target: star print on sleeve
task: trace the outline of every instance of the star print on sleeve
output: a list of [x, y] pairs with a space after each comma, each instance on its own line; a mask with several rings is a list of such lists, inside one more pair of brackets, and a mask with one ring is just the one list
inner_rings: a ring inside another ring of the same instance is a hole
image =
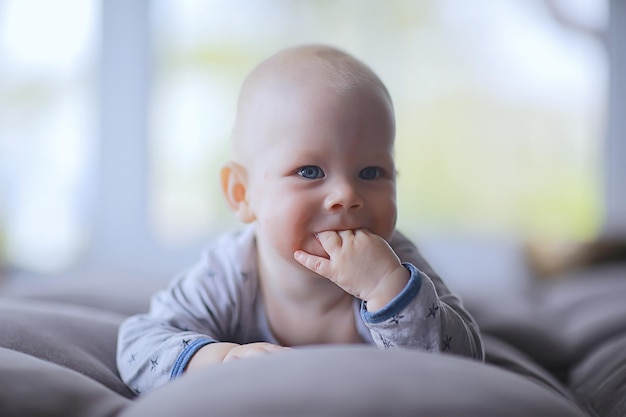
[[388, 324], [389, 323], [399, 324], [400, 319], [404, 318], [405, 317], [404, 315], [396, 314], [389, 320]]
[[443, 347], [442, 348], [442, 352], [445, 351], [450, 350], [450, 343], [452, 339], [452, 337], [448, 335], [447, 334], [444, 340], [442, 340]]
[[159, 364], [158, 359], [159, 359], [158, 355], [155, 359], [150, 359], [151, 366], [150, 370], [153, 371], [154, 371]]
[[188, 347], [191, 340], [192, 339], [183, 339], [181, 343], [184, 350], [185, 349]]
[[429, 307], [429, 312], [427, 316], [426, 316], [427, 318], [432, 316], [434, 318], [436, 317], [436, 313], [439, 308], [439, 306], [434, 303], [433, 302], [432, 307]]
[[381, 336], [381, 340], [385, 349], [388, 349], [395, 346], [393, 344], [390, 340], [388, 340]]
[[136, 354], [134, 353], [132, 353], [129, 358], [128, 363], [131, 364], [135, 362], [136, 360]]

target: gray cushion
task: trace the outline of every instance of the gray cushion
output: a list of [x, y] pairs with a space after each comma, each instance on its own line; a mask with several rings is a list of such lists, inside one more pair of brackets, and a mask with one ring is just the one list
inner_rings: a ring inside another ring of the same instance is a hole
[[486, 364], [455, 356], [404, 350], [383, 351], [373, 347], [352, 345], [301, 348], [285, 353], [277, 353], [218, 365], [192, 373], [156, 390], [143, 395], [121, 413], [119, 417], [172, 416], [190, 417], [212, 415], [223, 417], [253, 416], [257, 417], [334, 416], [421, 416], [456, 417], [461, 416], [488, 417], [505, 415], [510, 417], [521, 416], [581, 417], [585, 415], [574, 404], [562, 396], [527, 379]]
[[510, 371], [527, 378], [540, 384], [573, 401], [576, 401], [567, 388], [551, 374], [525, 354], [512, 346], [500, 340], [488, 335], [483, 335], [483, 344], [485, 352], [485, 362]]
[[593, 352], [573, 370], [570, 376], [570, 386], [579, 400], [589, 410], [591, 414], [606, 417], [626, 417], [626, 333], [605, 343]]
[[35, 417], [52, 416], [75, 417], [96, 417], [113, 416], [131, 401], [117, 394], [95, 381], [69, 369], [36, 358], [16, 351], [0, 348], [0, 415], [4, 417]]
[[90, 272], [89, 274], [81, 274], [61, 276], [21, 276], [7, 281], [0, 286], [0, 297], [7, 297], [51, 301], [62, 303], [87, 306], [128, 315], [145, 312], [148, 310], [150, 297], [153, 293], [167, 285], [171, 277], [147, 277], [143, 276], [99, 273]]
[[546, 369], [564, 380], [571, 367], [576, 364], [596, 347], [618, 334], [626, 332], [626, 282], [623, 278], [626, 269], [622, 268], [605, 269], [603, 273], [595, 270], [567, 280], [537, 286], [531, 294], [511, 294], [507, 297], [479, 301], [473, 300], [470, 308], [483, 333], [500, 339], [515, 347], [529, 356]]
[[123, 316], [90, 308], [31, 300], [25, 301], [0, 298], [0, 347], [22, 352], [76, 371], [103, 384], [123, 396], [130, 398], [135, 396], [119, 379], [115, 361], [118, 324], [123, 320]]

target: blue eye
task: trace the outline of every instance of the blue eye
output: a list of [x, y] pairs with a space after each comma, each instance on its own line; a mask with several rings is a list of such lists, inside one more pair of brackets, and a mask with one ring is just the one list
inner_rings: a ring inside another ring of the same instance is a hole
[[376, 167], [367, 167], [362, 170], [361, 170], [359, 174], [359, 178], [366, 180], [372, 180], [378, 178], [381, 174], [380, 169]]
[[297, 172], [298, 175], [304, 178], [309, 179], [316, 179], [324, 177], [324, 173], [321, 168], [320, 168], [316, 166], [307, 166], [300, 168]]

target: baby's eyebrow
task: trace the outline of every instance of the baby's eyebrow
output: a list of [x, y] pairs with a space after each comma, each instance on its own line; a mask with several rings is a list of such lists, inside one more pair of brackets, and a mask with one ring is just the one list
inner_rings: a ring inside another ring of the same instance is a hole
[[309, 149], [305, 150], [301, 150], [297, 151], [293, 154], [293, 159], [299, 161], [308, 161], [317, 160], [324, 156], [326, 152], [323, 152], [319, 149]]
[[321, 153], [324, 153], [325, 147], [323, 146], [312, 146], [314, 145], [310, 142], [306, 144], [309, 146], [303, 145], [297, 147], [299, 148], [295, 150], [296, 154], [301, 155], [317, 155]]

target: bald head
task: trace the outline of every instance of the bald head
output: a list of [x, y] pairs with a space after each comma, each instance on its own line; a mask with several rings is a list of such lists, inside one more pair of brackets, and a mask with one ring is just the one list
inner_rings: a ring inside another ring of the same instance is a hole
[[267, 129], [280, 124], [297, 98], [301, 106], [327, 95], [338, 96], [360, 89], [373, 89], [391, 104], [389, 94], [383, 83], [369, 67], [354, 57], [338, 49], [322, 45], [306, 45], [289, 48], [272, 55], [255, 67], [245, 79], [239, 97], [236, 118], [232, 136], [234, 158], [240, 162], [246, 164], [248, 157], [259, 151], [264, 134], [270, 134]]
[[366, 84], [376, 85], [386, 92], [385, 86], [369, 67], [354, 57], [338, 49], [322, 45], [307, 45], [289, 48], [279, 52], [263, 61], [249, 74], [244, 83], [241, 92], [240, 101], [256, 90], [263, 82], [294, 82], [293, 87], [319, 86], [323, 85], [339, 92]]

